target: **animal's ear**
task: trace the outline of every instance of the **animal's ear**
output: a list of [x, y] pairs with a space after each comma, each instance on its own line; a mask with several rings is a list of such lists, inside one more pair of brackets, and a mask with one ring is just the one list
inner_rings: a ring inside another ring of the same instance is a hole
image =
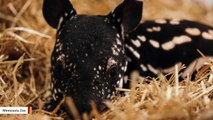
[[115, 8], [115, 10], [108, 15], [109, 19], [112, 21], [116, 21], [116, 23], [120, 24], [124, 31], [124, 33], [127, 33], [135, 29], [139, 24], [142, 16], [142, 12], [143, 2], [142, 0], [124, 0], [124, 2], [119, 5], [119, 6]]
[[71, 4], [69, 0], [44, 0], [43, 5], [43, 15], [48, 24], [54, 28], [57, 28], [61, 18], [63, 18], [69, 15], [70, 16], [72, 16], [76, 14], [76, 12]]

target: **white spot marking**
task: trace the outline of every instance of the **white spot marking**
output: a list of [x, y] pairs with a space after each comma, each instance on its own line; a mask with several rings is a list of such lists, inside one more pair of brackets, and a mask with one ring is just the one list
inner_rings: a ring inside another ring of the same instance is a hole
[[174, 19], [170, 21], [170, 24], [175, 25], [181, 24], [179, 23], [181, 22], [177, 19]]
[[144, 36], [137, 36], [137, 38], [143, 42], [147, 41], [146, 40], [146, 37]]
[[174, 37], [172, 41], [176, 44], [179, 45], [185, 43], [191, 42], [193, 40], [188, 36], [184, 35], [180, 35], [182, 36]]
[[164, 24], [168, 22], [164, 19], [156, 19], [155, 22], [160, 24]]
[[65, 56], [66, 55], [62, 54], [57, 58], [57, 62], [58, 61], [64, 62], [65, 60]]
[[213, 30], [208, 30], [209, 34], [211, 34], [213, 37]]
[[65, 12], [65, 14], [64, 12], [65, 17], [69, 14]]
[[128, 81], [128, 76], [124, 76], [124, 83], [127, 83]]
[[201, 31], [197, 28], [186, 28], [185, 31], [187, 33], [194, 36], [197, 36], [201, 34]]
[[71, 10], [70, 13], [71, 14], [75, 11]]
[[143, 71], [147, 71], [147, 67], [145, 65], [141, 64], [140, 66], [142, 70]]
[[98, 67], [100, 71], [102, 69], [103, 68], [99, 65]]
[[57, 89], [54, 89], [54, 94], [57, 94], [58, 93]]
[[140, 59], [140, 54], [136, 51], [130, 46], [129, 47], [126, 43], [125, 47], [129, 49], [137, 59]]
[[153, 47], [157, 48], [161, 47], [160, 46], [159, 42], [158, 42], [154, 40], [150, 39], [149, 42]]
[[155, 74], [157, 75], [159, 72], [159, 71], [149, 64], [147, 65], [149, 70]]
[[120, 38], [120, 35], [118, 34], [115, 35], [119, 38]]
[[58, 43], [60, 40], [61, 39], [57, 39], [56, 42]]
[[161, 27], [159, 26], [150, 28], [145, 29], [149, 32], [153, 32], [156, 31], [157, 32], [161, 31]]
[[150, 28], [147, 28], [146, 31], [148, 32], [152, 32], [154, 31]]
[[163, 49], [167, 51], [172, 49], [176, 46], [175, 45], [172, 41], [168, 41], [170, 42], [163, 43], [161, 46]]
[[157, 32], [161, 31], [161, 27], [159, 26], [151, 28], [154, 29], [152, 30]]
[[136, 47], [140, 47], [141, 46], [141, 42], [138, 40], [131, 40], [131, 41]]
[[117, 38], [116, 37], [116, 42], [118, 45], [122, 45], [121, 41]]
[[134, 56], [138, 59], [140, 59], [140, 55], [137, 51], [133, 51]]
[[128, 63], [127, 60], [125, 63], [124, 72], [126, 72]]
[[121, 67], [121, 70], [124, 71], [125, 67], [123, 67], [125, 66]]
[[123, 76], [120, 74], [117, 76], [120, 78]]
[[56, 97], [54, 93], [53, 94], [52, 96], [55, 101], [56, 99]]
[[[61, 24], [64, 18], [62, 17], [60, 17], [59, 22], [57, 28], [58, 31], [61, 26]], [[59, 36], [61, 34], [60, 30], [59, 32]]]
[[123, 79], [124, 78], [120, 79], [119, 84], [119, 88], [123, 88]]
[[117, 55], [120, 54], [116, 51], [114, 47], [112, 47], [112, 49], [113, 55], [119, 56]]
[[203, 38], [207, 40], [212, 40], [213, 39], [213, 35], [212, 35], [208, 32], [203, 32], [202, 35]]

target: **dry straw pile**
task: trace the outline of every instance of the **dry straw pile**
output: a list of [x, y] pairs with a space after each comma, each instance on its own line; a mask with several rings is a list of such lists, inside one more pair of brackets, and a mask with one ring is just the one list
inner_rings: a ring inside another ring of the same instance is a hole
[[[55, 31], [48, 26], [44, 20], [41, 12], [42, 0], [1, 0], [0, 3], [0, 106], [31, 106], [35, 109], [32, 114], [26, 115], [0, 115], [0, 119], [19, 120], [28, 119], [32, 120], [49, 119], [54, 119], [58, 120], [63, 119], [61, 115], [57, 115], [40, 110], [48, 93], [50, 80], [50, 59], [51, 51], [53, 48]], [[190, 76], [185, 80], [179, 83], [177, 76], [178, 71], [183, 68], [176, 68], [172, 77], [168, 80], [162, 75], [155, 79], [149, 84], [143, 82], [143, 78], [134, 73], [132, 79], [140, 81], [140, 84], [132, 83], [131, 89], [120, 89], [120, 90], [129, 92], [129, 95], [122, 97], [115, 97], [113, 103], [106, 102], [110, 109], [106, 113], [98, 114], [95, 109], [91, 114], [98, 120], [165, 120], [213, 120], [213, 67], [212, 62], [206, 59], [207, 64], [197, 74], [196, 80], [192, 81], [190, 80]], [[213, 6], [207, 6], [187, 0], [144, 0], [144, 19], [165, 18], [185, 18], [200, 21], [213, 26]], [[74, 6], [78, 11], [78, 13], [95, 14], [106, 14], [109, 10], [114, 8], [122, 0], [111, 1], [110, 3], [105, 0], [88, 0], [89, 2], [82, 0], [72, 0]], [[88, 115], [83, 115], [86, 120]]]

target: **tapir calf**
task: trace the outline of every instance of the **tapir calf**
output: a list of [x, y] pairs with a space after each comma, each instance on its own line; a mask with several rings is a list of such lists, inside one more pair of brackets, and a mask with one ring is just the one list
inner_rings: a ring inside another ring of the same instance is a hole
[[91, 111], [91, 101], [95, 102], [99, 111], [103, 111], [107, 108], [103, 101], [110, 100], [112, 96], [116, 94], [116, 88], [119, 82], [121, 86], [124, 79], [124, 75], [128, 75], [134, 70], [140, 71], [140, 75], [154, 77], [161, 73], [167, 73], [169, 69], [177, 63], [181, 63], [187, 66], [200, 57], [200, 56], [196, 50], [198, 49], [206, 55], [209, 56], [213, 56], [213, 28], [209, 26], [200, 23], [184, 20], [167, 20], [161, 19], [150, 21], [141, 22], [142, 10], [142, 0], [126, 0], [122, 3], [106, 16], [100, 16], [78, 15], [69, 0], [44, 0], [43, 7], [43, 15], [49, 25], [56, 29], [57, 29], [55, 46], [51, 58], [52, 70], [52, 83], [53, 99], [50, 104], [46, 105], [46, 109], [50, 111], [65, 97], [70, 96], [73, 100], [80, 114]]

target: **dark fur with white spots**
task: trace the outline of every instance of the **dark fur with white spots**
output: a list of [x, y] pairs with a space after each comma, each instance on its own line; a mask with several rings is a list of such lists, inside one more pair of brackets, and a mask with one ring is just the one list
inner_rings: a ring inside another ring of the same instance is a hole
[[50, 106], [47, 104], [45, 109], [50, 110], [54, 109], [55, 105], [64, 97], [68, 96], [72, 97], [77, 108], [80, 113], [87, 112], [91, 110], [90, 102], [93, 101], [95, 102], [99, 111], [103, 111], [106, 107], [103, 102], [106, 100], [110, 100], [115, 91], [117, 84], [123, 77], [127, 64], [125, 53], [124, 45], [123, 43], [124, 33], [128, 33], [137, 27], [140, 21], [142, 13], [142, 2], [135, 0], [126, 0], [113, 11], [106, 16], [99, 16], [77, 15], [76, 12], [68, 0], [44, 0], [43, 11], [44, 16], [48, 24], [54, 28], [58, 28], [56, 38], [56, 43], [51, 57], [52, 70], [53, 100], [51, 101]]
[[[196, 22], [185, 20], [166, 20], [162, 19], [160, 20], [146, 21], [140, 24], [138, 28], [132, 32], [127, 35], [125, 39], [126, 49], [126, 53], [129, 58], [129, 63], [127, 69], [126, 75], [129, 75], [131, 71], [136, 70], [140, 71], [140, 75], [145, 77], [148, 76], [155, 77], [164, 70], [173, 66], [177, 63], [181, 63], [187, 66], [195, 60], [201, 56], [197, 51], [197, 49], [201, 51], [204, 55], [209, 56], [213, 56], [213, 28], [209, 26]], [[176, 41], [173, 47], [171, 41], [175, 39]], [[150, 43], [150, 39], [152, 42], [156, 41], [154, 45]], [[135, 50], [138, 54], [135, 55], [132, 51]], [[180, 42], [181, 39], [185, 39], [185, 41]], [[150, 67], [155, 69], [150, 71]], [[178, 39], [180, 43], [178, 45]]]
[[[129, 75], [134, 70], [138, 70], [142, 76], [149, 76], [154, 77], [163, 70], [173, 66], [179, 62], [188, 65], [201, 55], [195, 50], [198, 49], [206, 55], [213, 56], [213, 41], [211, 38], [213, 28], [200, 23], [184, 20], [165, 20], [147, 21], [142, 23], [138, 26], [141, 16], [142, 3], [135, 0], [126, 0], [107, 16], [97, 16], [77, 15], [71, 4], [68, 0], [44, 0], [43, 14], [46, 20], [53, 28], [58, 28], [56, 39], [56, 44], [52, 56], [52, 73], [53, 93], [54, 99], [51, 103], [51, 108], [47, 105], [48, 110], [54, 109], [55, 105], [58, 104], [63, 97], [68, 96], [72, 97], [80, 113], [89, 112], [91, 108], [89, 102], [93, 101], [97, 104], [98, 111], [103, 111], [106, 107], [103, 102], [110, 99], [115, 90], [118, 81], [122, 81], [124, 72], [127, 66], [127, 72], [124, 74]], [[128, 57], [129, 63], [126, 67], [126, 58], [125, 53]], [[124, 44], [123, 37], [125, 40], [125, 50], [124, 48]], [[189, 31], [185, 30], [190, 27]], [[174, 43], [171, 43], [172, 39]]]

